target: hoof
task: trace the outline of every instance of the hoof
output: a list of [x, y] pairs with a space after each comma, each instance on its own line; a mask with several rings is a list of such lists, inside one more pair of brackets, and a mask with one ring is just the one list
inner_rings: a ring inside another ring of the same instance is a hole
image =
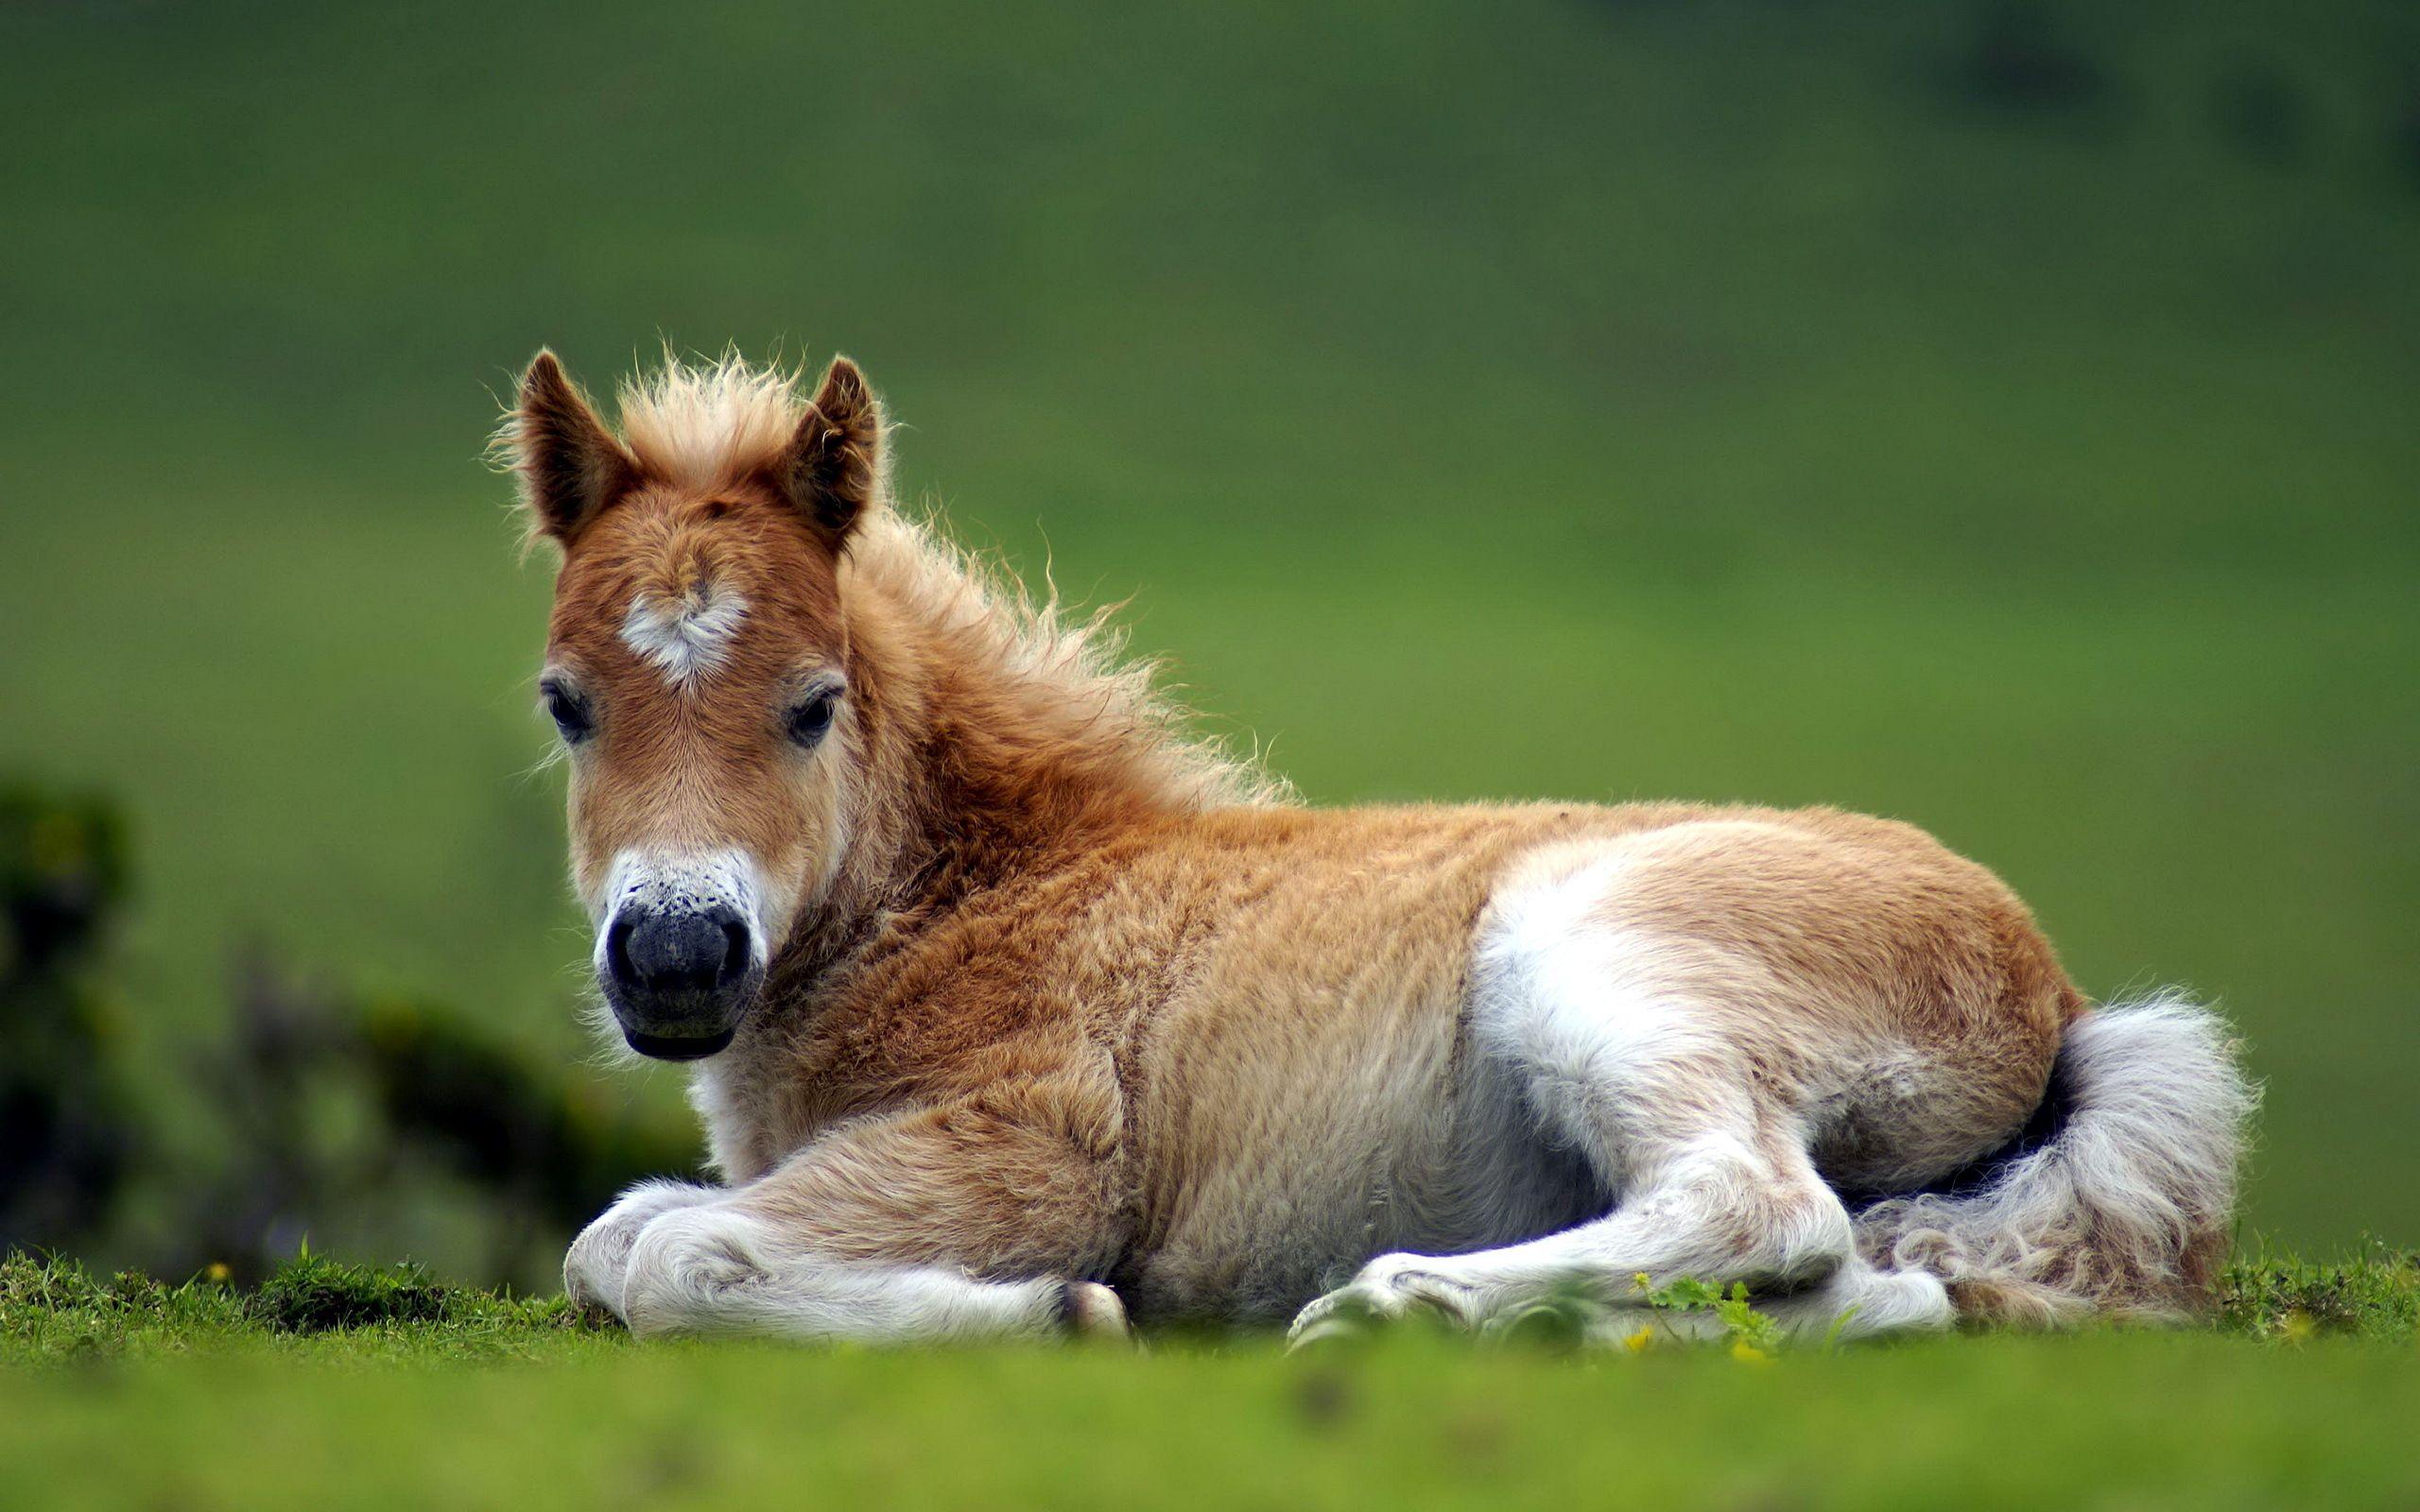
[[1408, 1312], [1408, 1298], [1358, 1281], [1315, 1299], [1298, 1314], [1288, 1332], [1288, 1353], [1318, 1345], [1333, 1345], [1366, 1339], [1385, 1330]]
[[1067, 1282], [1062, 1304], [1062, 1319], [1069, 1334], [1075, 1338], [1131, 1342], [1132, 1337], [1124, 1305], [1111, 1287], [1093, 1281]]
[[1436, 1272], [1437, 1262], [1414, 1255], [1384, 1255], [1369, 1263], [1350, 1284], [1314, 1299], [1298, 1314], [1288, 1332], [1289, 1350], [1315, 1343], [1357, 1337], [1374, 1332], [1413, 1314], [1432, 1317], [1451, 1328], [1469, 1328], [1478, 1321], [1471, 1288]]
[[1365, 1314], [1350, 1315], [1340, 1313], [1308, 1321], [1299, 1320], [1288, 1330], [1286, 1348], [1288, 1354], [1308, 1351], [1323, 1352], [1368, 1341], [1375, 1336], [1385, 1321]]

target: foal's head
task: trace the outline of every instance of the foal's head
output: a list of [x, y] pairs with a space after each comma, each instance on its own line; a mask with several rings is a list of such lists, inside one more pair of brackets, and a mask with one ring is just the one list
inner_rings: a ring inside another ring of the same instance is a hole
[[859, 730], [851, 708], [849, 639], [838, 589], [838, 560], [864, 511], [880, 506], [882, 427], [879, 409], [855, 365], [837, 358], [802, 413], [777, 376], [674, 369], [623, 400], [624, 438], [611, 434], [547, 352], [529, 365], [506, 438], [533, 527], [562, 550], [540, 693], [569, 753], [573, 877], [596, 926], [595, 971], [631, 1047], [668, 1060], [707, 1057], [728, 1045], [794, 921], [828, 889], [840, 864], [856, 798]]

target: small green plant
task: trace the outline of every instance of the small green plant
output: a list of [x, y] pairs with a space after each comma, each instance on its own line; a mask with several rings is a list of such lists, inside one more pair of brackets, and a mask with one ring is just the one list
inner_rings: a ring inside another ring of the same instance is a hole
[[1754, 1308], [1742, 1282], [1725, 1288], [1691, 1278], [1681, 1278], [1659, 1287], [1644, 1272], [1634, 1277], [1632, 1293], [1613, 1304], [1599, 1290], [1575, 1283], [1564, 1286], [1487, 1331], [1491, 1337], [1559, 1352], [1611, 1343], [1636, 1354], [1662, 1342], [1723, 1343], [1735, 1358], [1753, 1363], [1770, 1360], [1782, 1343], [1776, 1321]]
[[[1639, 1273], [1633, 1283], [1646, 1304], [1660, 1314], [1709, 1317], [1717, 1324], [1734, 1357], [1749, 1363], [1768, 1361], [1778, 1349], [1780, 1337], [1777, 1322], [1750, 1304], [1747, 1285], [1736, 1281], [1726, 1288], [1685, 1276], [1656, 1287], [1647, 1274]], [[1653, 1323], [1625, 1337], [1624, 1346], [1635, 1351], [1651, 1347], [1656, 1335]], [[1672, 1335], [1680, 1332], [1667, 1322], [1663, 1332]]]

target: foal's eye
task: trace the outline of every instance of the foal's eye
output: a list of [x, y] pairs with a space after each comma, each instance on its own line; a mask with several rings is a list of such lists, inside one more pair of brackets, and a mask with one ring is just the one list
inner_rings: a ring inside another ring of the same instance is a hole
[[586, 701], [566, 686], [551, 679], [541, 684], [541, 695], [549, 716], [553, 719], [565, 744], [578, 744], [593, 732], [594, 719]]
[[786, 714], [786, 728], [790, 738], [803, 748], [813, 748], [824, 738], [832, 727], [842, 691], [835, 686], [818, 689], [791, 707]]

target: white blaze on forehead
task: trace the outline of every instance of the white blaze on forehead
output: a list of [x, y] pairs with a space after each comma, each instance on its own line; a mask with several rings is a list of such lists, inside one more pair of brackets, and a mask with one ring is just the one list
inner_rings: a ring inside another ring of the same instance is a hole
[[683, 596], [665, 598], [643, 592], [632, 598], [620, 632], [622, 640], [678, 687], [716, 670], [722, 662], [744, 620], [748, 608], [744, 594], [708, 578]]

